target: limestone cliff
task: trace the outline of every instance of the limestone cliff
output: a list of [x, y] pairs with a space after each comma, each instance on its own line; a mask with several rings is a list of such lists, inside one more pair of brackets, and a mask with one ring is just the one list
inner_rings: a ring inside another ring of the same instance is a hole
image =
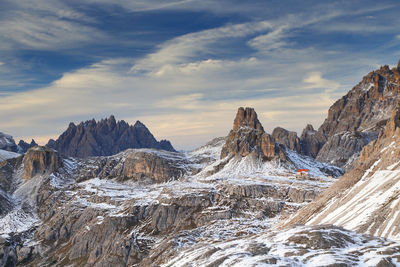
[[349, 170], [354, 167], [353, 162], [363, 147], [373, 140], [376, 140], [379, 134], [395, 107], [400, 94], [400, 71], [399, 67], [391, 69], [386, 65], [379, 69], [371, 72], [364, 77], [361, 82], [351, 89], [347, 94], [337, 101], [329, 108], [328, 115], [323, 123], [316, 132], [309, 126], [304, 130], [301, 139], [303, 153], [316, 158], [317, 160], [331, 163]]
[[379, 236], [387, 237], [396, 240], [400, 238], [400, 220], [399, 216], [400, 208], [399, 192], [400, 184], [400, 111], [398, 106], [394, 111], [386, 124], [385, 131], [380, 134], [377, 140], [372, 141], [361, 150], [360, 157], [355, 163], [355, 168], [351, 171], [347, 173], [311, 203], [305, 207], [291, 220], [289, 224], [334, 224], [348, 229]]
[[24, 166], [24, 178], [29, 179], [33, 177], [38, 174], [52, 173], [62, 167], [62, 161], [60, 156], [58, 152], [50, 148], [41, 146], [35, 146], [37, 147], [30, 148], [25, 155], [23, 160]]
[[276, 144], [271, 135], [265, 133], [263, 128], [257, 117], [257, 115], [254, 109], [248, 107], [246, 108], [240, 107], [234, 120], [233, 128], [230, 132], [222, 149], [221, 154], [221, 158], [238, 155], [244, 157], [251, 153], [255, 154], [265, 160], [271, 160], [276, 157], [280, 157], [282, 159], [287, 159], [283, 148]]

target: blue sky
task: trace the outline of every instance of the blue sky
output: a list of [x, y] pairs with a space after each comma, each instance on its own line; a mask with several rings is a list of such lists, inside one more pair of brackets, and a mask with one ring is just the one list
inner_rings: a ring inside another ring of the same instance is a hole
[[0, 131], [25, 139], [34, 138], [43, 144], [50, 138], [58, 137], [71, 121], [77, 122], [93, 118], [100, 119], [112, 114], [131, 123], [139, 119], [146, 124], [157, 138], [168, 138], [179, 149], [189, 149], [200, 145], [214, 137], [227, 135], [238, 106], [254, 106], [266, 130], [271, 131], [276, 125], [300, 132], [307, 123], [311, 123], [317, 128], [325, 118], [328, 107], [360, 81], [362, 76], [384, 64], [395, 65], [400, 57], [400, 2], [394, 1], [349, 1], [211, 1], [203, 0], [173, 1], [151, 0], [144, 1], [120, 0], [116, 1], [94, 0], [79, 1], [41, 0], [2, 0], [0, 5]]

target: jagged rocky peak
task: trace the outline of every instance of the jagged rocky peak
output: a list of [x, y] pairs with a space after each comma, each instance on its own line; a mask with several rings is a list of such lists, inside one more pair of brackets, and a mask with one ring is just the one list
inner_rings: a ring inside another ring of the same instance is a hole
[[62, 160], [58, 152], [50, 148], [43, 146], [37, 146], [29, 149], [26, 153], [23, 160], [24, 164], [24, 178], [29, 179], [33, 177], [38, 174], [52, 173], [62, 167]]
[[240, 129], [242, 127], [248, 127], [262, 131], [264, 131], [264, 130], [261, 124], [258, 119], [257, 115], [254, 109], [255, 108], [251, 108], [247, 107], [246, 108], [240, 107], [237, 112], [237, 114], [234, 121], [233, 130], [236, 131]]
[[13, 137], [7, 134], [0, 132], [0, 149], [13, 152], [17, 152], [18, 150], [18, 148], [14, 141]]
[[286, 147], [299, 153], [301, 152], [300, 139], [297, 135], [297, 133], [292, 131], [289, 131], [281, 127], [277, 127], [273, 130], [272, 135], [272, 137], [275, 142], [286, 146]]
[[320, 161], [327, 162], [349, 170], [353, 168], [355, 160], [358, 156], [363, 147], [373, 140], [376, 140], [387, 120], [396, 106], [397, 100], [400, 96], [400, 71], [398, 67], [392, 68], [386, 65], [376, 70], [369, 73], [354, 87], [344, 96], [333, 104], [329, 109], [327, 118], [316, 132], [307, 127], [309, 134], [301, 136], [302, 148], [302, 153], [315, 158]]
[[400, 185], [400, 164], [399, 160], [400, 156], [400, 110], [397, 104], [386, 124], [386, 126], [377, 139], [372, 141], [362, 148], [359, 159], [355, 161], [353, 169], [347, 173], [319, 196], [309, 205], [305, 207], [295, 216], [291, 220], [288, 224], [332, 224], [362, 233], [384, 237], [396, 240], [400, 240], [400, 218], [398, 215], [400, 211], [400, 202], [398, 196], [398, 189]]
[[30, 143], [25, 142], [24, 140], [20, 140], [18, 144], [18, 145], [20, 152], [24, 153], [29, 150], [28, 149], [39, 145], [34, 141], [36, 140], [32, 139]]
[[323, 135], [316, 131], [312, 125], [311, 124], [307, 124], [307, 125], [303, 130], [300, 138], [301, 146], [301, 153], [308, 156], [315, 158], [318, 154], [319, 151], [326, 141], [326, 139]]
[[232, 131], [231, 130], [221, 151], [221, 158], [224, 158], [228, 156], [234, 156], [238, 155], [244, 157], [252, 153], [260, 157], [264, 160], [271, 160], [277, 156], [281, 157], [283, 159], [287, 159], [284, 150], [279, 145], [275, 143], [271, 135], [265, 133], [263, 128], [257, 117], [256, 111], [252, 108], [245, 108], [240, 107], [235, 118]]
[[78, 124], [70, 123], [67, 130], [55, 141], [50, 139], [47, 146], [52, 147], [64, 155], [83, 158], [91, 156], [106, 156], [113, 155], [130, 148], [149, 148], [160, 149], [170, 151], [175, 151], [170, 142], [166, 140], [158, 142], [146, 126], [142, 122], [138, 121], [132, 126], [122, 120], [118, 122], [112, 114], [109, 118], [103, 119], [97, 122], [93, 119]]

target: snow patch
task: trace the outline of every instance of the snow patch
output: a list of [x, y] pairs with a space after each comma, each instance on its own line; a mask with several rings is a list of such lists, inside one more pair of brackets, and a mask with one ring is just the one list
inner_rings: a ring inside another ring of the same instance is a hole
[[4, 150], [0, 149], [0, 161], [3, 161], [8, 159], [15, 158], [21, 156], [21, 155], [17, 153]]

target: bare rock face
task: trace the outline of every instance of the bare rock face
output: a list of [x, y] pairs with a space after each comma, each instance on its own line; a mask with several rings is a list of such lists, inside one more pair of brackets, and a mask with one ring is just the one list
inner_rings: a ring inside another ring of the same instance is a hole
[[263, 131], [265, 130], [263, 128], [257, 117], [257, 115], [254, 109], [253, 108], [245, 107], [247, 108], [240, 107], [235, 118], [233, 127], [233, 131], [236, 131], [243, 127], [247, 127], [258, 130]]
[[172, 152], [164, 152], [148, 149], [143, 149], [137, 150], [129, 149], [114, 156], [90, 158], [86, 159], [81, 163], [82, 167], [79, 168], [78, 181], [82, 181], [88, 179], [98, 177], [111, 179], [116, 178], [120, 181], [130, 180], [133, 181], [146, 181], [161, 183], [181, 178], [185, 174], [194, 170], [187, 168], [188, 163], [184, 156], [178, 153]]
[[326, 141], [325, 137], [315, 130], [311, 124], [308, 124], [303, 131], [301, 137], [301, 150], [302, 154], [315, 158], [318, 154], [318, 153]]
[[62, 161], [57, 151], [54, 151], [53, 149], [46, 147], [37, 146], [28, 150], [24, 157], [24, 178], [29, 179], [33, 177], [37, 174], [51, 173], [59, 169], [62, 165]]
[[18, 152], [26, 153], [24, 152], [28, 151], [28, 149], [39, 145], [34, 141], [36, 140], [32, 139], [30, 143], [25, 142], [24, 140], [20, 140], [18, 144], [19, 149], [20, 151]]
[[257, 115], [253, 108], [247, 108], [245, 109], [241, 107], [238, 110], [236, 117], [234, 121], [233, 130], [231, 130], [226, 140], [226, 142], [221, 152], [221, 158], [224, 158], [230, 155], [233, 156], [237, 155], [244, 157], [254, 152], [265, 160], [271, 160], [276, 156], [283, 158], [285, 157], [284, 149], [281, 149], [279, 145], [275, 143], [273, 139], [269, 134], [265, 133], [261, 124], [258, 120]]
[[1, 132], [0, 133], [0, 149], [13, 152], [18, 152], [18, 148], [12, 136], [5, 134]]
[[359, 154], [363, 147], [373, 140], [377, 139], [379, 135], [395, 107], [400, 94], [400, 71], [398, 67], [391, 69], [386, 65], [378, 70], [371, 72], [363, 78], [361, 82], [353, 88], [344, 96], [333, 104], [328, 111], [328, 116], [317, 132], [307, 126], [303, 133], [301, 138], [302, 146], [302, 153], [313, 157], [320, 161], [327, 162], [340, 167], [344, 167], [348, 170], [354, 168], [353, 158]]
[[272, 137], [275, 142], [279, 144], [285, 145], [286, 147], [299, 153], [301, 152], [300, 138], [298, 137], [296, 132], [289, 131], [285, 129], [280, 127], [276, 127], [273, 131], [272, 133]]
[[91, 156], [106, 156], [113, 155], [130, 148], [152, 148], [170, 151], [175, 151], [170, 142], [166, 140], [158, 142], [144, 124], [138, 121], [132, 127], [123, 120], [116, 122], [114, 116], [110, 116], [108, 119], [104, 119], [98, 122], [94, 120], [83, 122], [78, 125], [70, 123], [68, 128], [56, 141], [50, 140], [47, 145], [48, 146], [55, 149], [64, 155], [83, 158]]
[[397, 189], [400, 183], [400, 165], [399, 161], [400, 153], [400, 110], [397, 105], [386, 125], [385, 130], [381, 132], [377, 140], [372, 141], [362, 149], [359, 159], [354, 163], [355, 167], [347, 173], [320, 195], [310, 204], [305, 207], [290, 220], [289, 224], [332, 224], [344, 227], [359, 232], [383, 237], [398, 240], [400, 236], [400, 219], [398, 215], [400, 208], [398, 201], [398, 193]]

